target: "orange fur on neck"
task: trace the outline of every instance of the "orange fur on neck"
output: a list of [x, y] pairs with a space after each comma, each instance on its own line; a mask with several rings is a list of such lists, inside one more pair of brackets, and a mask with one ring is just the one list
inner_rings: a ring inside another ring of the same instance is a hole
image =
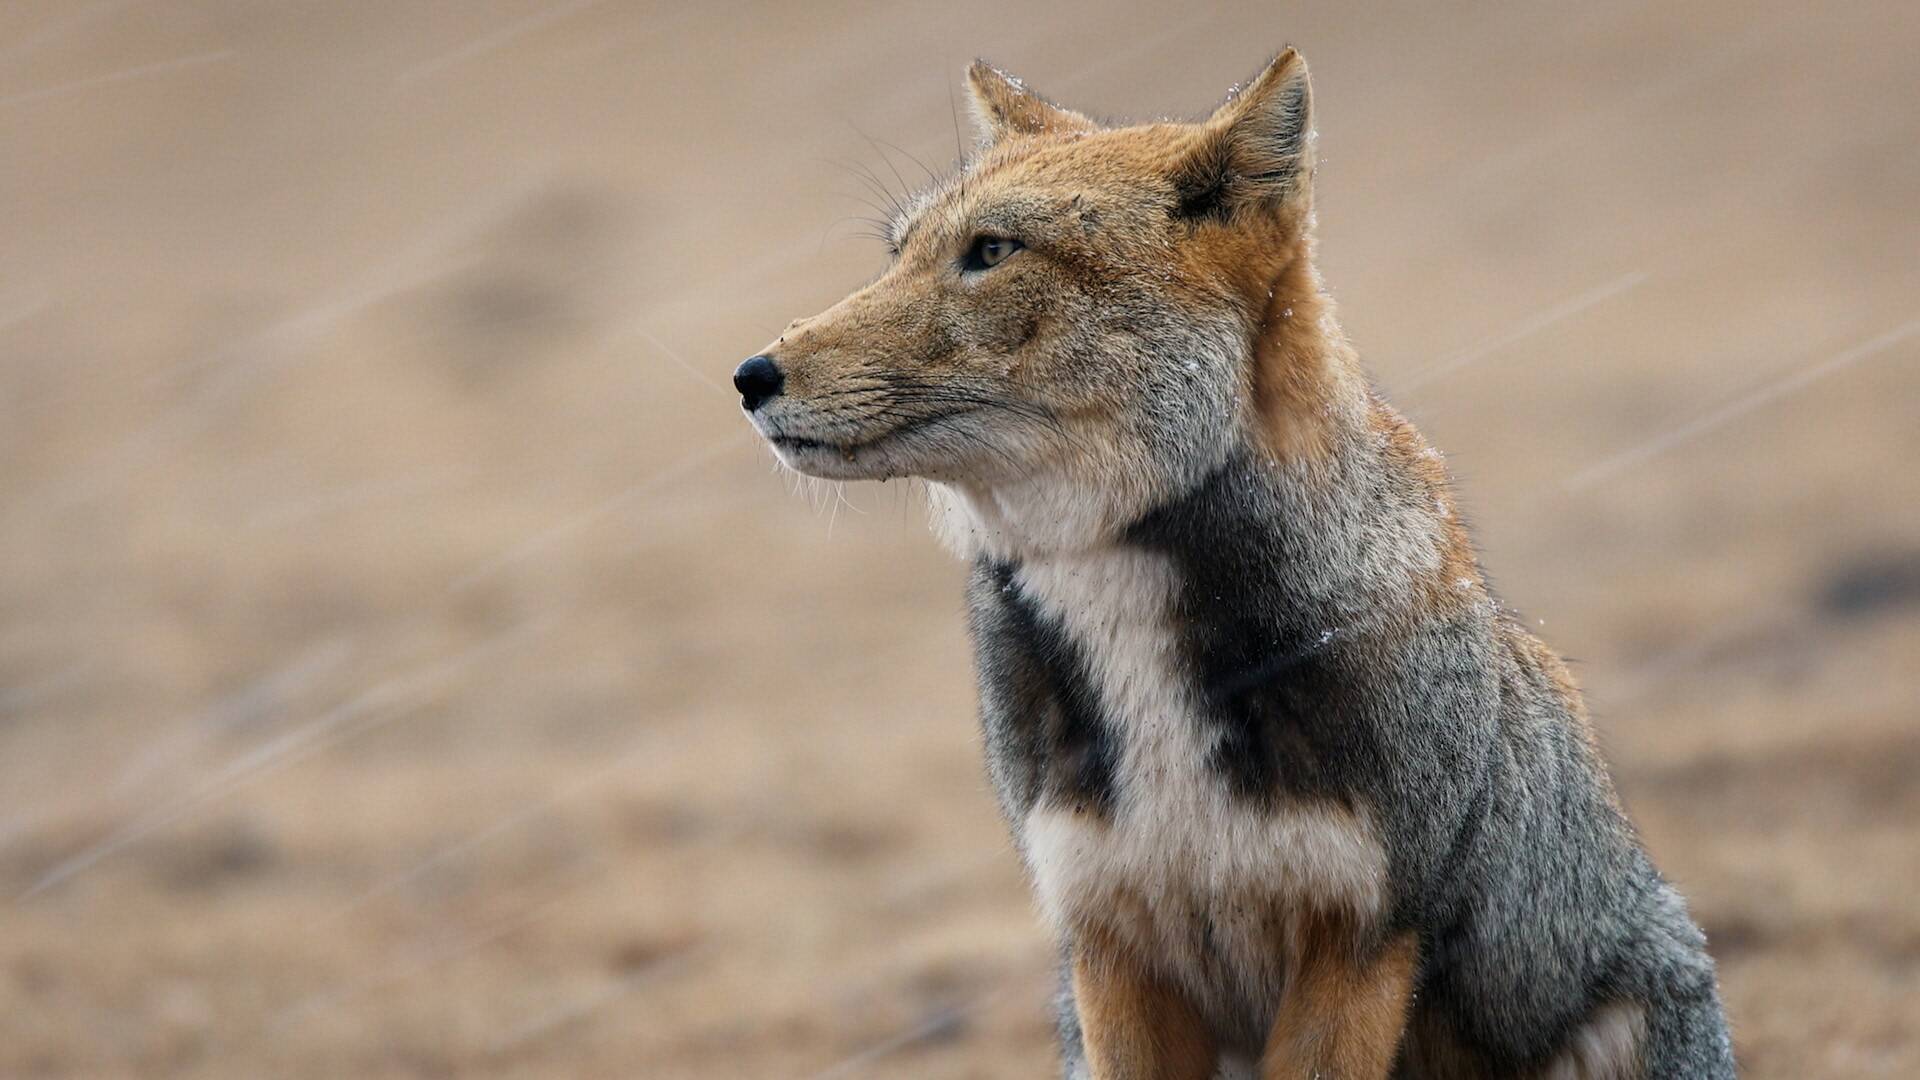
[[1331, 302], [1320, 289], [1305, 237], [1294, 237], [1292, 254], [1266, 286], [1266, 296], [1254, 298], [1261, 317], [1254, 342], [1250, 381], [1253, 420], [1256, 438], [1272, 457], [1282, 462], [1318, 465], [1330, 459], [1336, 444], [1335, 431], [1344, 393], [1351, 389], [1353, 362], [1346, 345], [1331, 317]]

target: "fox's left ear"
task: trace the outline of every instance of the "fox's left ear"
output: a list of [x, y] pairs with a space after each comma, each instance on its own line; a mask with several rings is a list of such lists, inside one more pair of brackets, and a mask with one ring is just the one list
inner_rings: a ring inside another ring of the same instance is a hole
[[1195, 143], [1173, 176], [1181, 200], [1177, 211], [1182, 217], [1228, 219], [1243, 208], [1306, 212], [1310, 207], [1315, 152], [1310, 82], [1306, 61], [1290, 47], [1270, 63], [1256, 79], [1236, 93], [1199, 127]]
[[977, 60], [968, 68], [967, 77], [979, 139], [982, 146], [991, 145], [1010, 135], [1060, 134], [1095, 130], [1098, 125], [1083, 115], [1048, 102], [1025, 87], [1020, 81], [993, 67], [984, 60]]

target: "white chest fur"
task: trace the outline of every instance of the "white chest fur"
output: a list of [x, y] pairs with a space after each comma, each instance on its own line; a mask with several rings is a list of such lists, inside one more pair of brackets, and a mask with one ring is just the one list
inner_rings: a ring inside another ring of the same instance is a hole
[[1343, 808], [1312, 803], [1261, 807], [1236, 797], [1210, 763], [1216, 726], [1205, 721], [1199, 696], [1182, 669], [1175, 605], [1178, 578], [1165, 557], [1138, 549], [1112, 548], [1096, 553], [1027, 561], [1017, 575], [1017, 584], [1046, 617], [1058, 620], [1078, 645], [1105, 721], [1116, 738], [1114, 806], [1105, 818], [1040, 803], [1021, 824], [1022, 842], [1043, 912], [1059, 934], [1095, 924], [1127, 936], [1144, 957], [1187, 986], [1196, 1003], [1229, 1028], [1256, 1024], [1276, 1006], [1285, 984], [1284, 930], [1288, 913], [1306, 908], [1370, 916], [1381, 905], [1386, 857], [1367, 819]]

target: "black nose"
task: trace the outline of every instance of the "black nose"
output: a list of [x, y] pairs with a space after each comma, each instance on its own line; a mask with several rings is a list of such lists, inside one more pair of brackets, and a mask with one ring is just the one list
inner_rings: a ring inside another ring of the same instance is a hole
[[779, 394], [784, 384], [784, 375], [771, 356], [763, 354], [746, 359], [736, 370], [733, 376], [733, 384], [742, 397], [742, 406], [749, 411], [756, 410], [764, 401]]

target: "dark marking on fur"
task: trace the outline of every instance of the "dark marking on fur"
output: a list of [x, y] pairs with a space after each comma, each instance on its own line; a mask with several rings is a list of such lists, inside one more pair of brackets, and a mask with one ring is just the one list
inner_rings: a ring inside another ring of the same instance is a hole
[[1224, 142], [1212, 141], [1193, 152], [1172, 177], [1175, 198], [1169, 212], [1172, 219], [1193, 223], [1208, 221], [1225, 222], [1230, 216], [1231, 165]]
[[1175, 199], [1170, 213], [1176, 221], [1227, 223], [1241, 206], [1274, 205], [1303, 191], [1310, 179], [1309, 131], [1311, 106], [1308, 84], [1302, 76], [1280, 86], [1269, 99], [1254, 101], [1224, 129], [1201, 131], [1198, 142], [1172, 176]]
[[[1176, 611], [1192, 680], [1219, 735], [1212, 765], [1235, 795], [1266, 805], [1316, 798], [1368, 810], [1388, 851], [1390, 905], [1374, 934], [1414, 933], [1423, 944], [1414, 1006], [1421, 1026], [1450, 1033], [1446, 1052], [1490, 1075], [1524, 1075], [1547, 1066], [1598, 1010], [1611, 1003], [1641, 1004], [1648, 1012], [1648, 1075], [1722, 1075], [1730, 1060], [1703, 941], [1676, 893], [1659, 877], [1622, 816], [1574, 713], [1577, 706], [1543, 663], [1544, 650], [1490, 604], [1432, 607], [1415, 588], [1396, 593], [1360, 572], [1369, 548], [1434, 496], [1431, 489], [1375, 467], [1334, 477], [1324, 498], [1288, 485], [1245, 448], [1193, 489], [1138, 520], [1126, 540], [1168, 556], [1182, 581]], [[1329, 543], [1348, 554], [1343, 566], [1317, 558]], [[1348, 446], [1340, 459], [1351, 466], [1361, 453]]]
[[1074, 195], [1070, 204], [1085, 234], [1092, 236], [1101, 227], [1102, 219], [1100, 211], [1088, 203], [1084, 195]]
[[1353, 773], [1379, 774], [1382, 766], [1360, 727], [1345, 722], [1340, 703], [1351, 698], [1350, 677], [1340, 655], [1336, 616], [1274, 578], [1253, 502], [1244, 495], [1257, 475], [1246, 460], [1236, 458], [1189, 493], [1144, 517], [1129, 530], [1129, 541], [1170, 557], [1183, 584], [1176, 604], [1178, 623], [1185, 628], [1183, 645], [1209, 721], [1219, 727], [1212, 765], [1240, 797], [1267, 803], [1283, 796], [1330, 799], [1347, 806], [1357, 789], [1368, 786]]
[[1008, 770], [1023, 779], [1015, 804], [1022, 815], [1038, 800], [1080, 812], [1104, 815], [1112, 810], [1117, 742], [1104, 716], [1078, 646], [1059, 623], [1046, 615], [1023, 593], [1016, 579], [1017, 567], [1010, 563], [982, 562], [975, 575], [975, 621], [994, 620], [1001, 632], [980, 657], [981, 666], [1005, 673], [1018, 706], [1002, 711], [1003, 727], [987, 731], [990, 742], [1007, 753]]

